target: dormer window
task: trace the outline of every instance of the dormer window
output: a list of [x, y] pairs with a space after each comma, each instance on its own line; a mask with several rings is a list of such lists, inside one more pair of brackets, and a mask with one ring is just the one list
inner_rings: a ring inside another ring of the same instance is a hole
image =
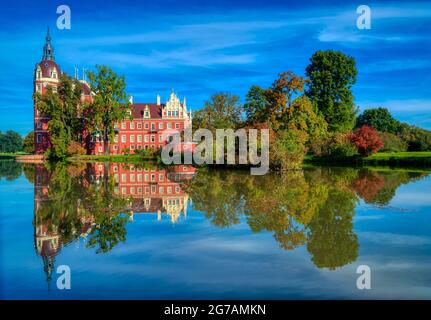
[[150, 113], [148, 105], [146, 105], [143, 113], [144, 118], [150, 118]]
[[53, 72], [52, 74], [52, 78], [57, 79], [57, 73]]

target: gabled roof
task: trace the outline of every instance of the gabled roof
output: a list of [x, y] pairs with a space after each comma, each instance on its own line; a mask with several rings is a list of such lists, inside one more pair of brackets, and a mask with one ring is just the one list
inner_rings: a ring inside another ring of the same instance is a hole
[[58, 73], [57, 77], [59, 78], [61, 71], [60, 67], [53, 61], [51, 60], [44, 60], [39, 63], [38, 64], [42, 72], [42, 77], [51, 78], [51, 73], [55, 67]]
[[162, 104], [158, 105], [155, 103], [136, 103], [132, 104], [132, 114], [133, 118], [143, 118], [144, 111], [145, 111], [147, 105], [150, 112], [150, 116], [152, 119], [157, 118], [162, 118], [162, 108], [166, 105]]

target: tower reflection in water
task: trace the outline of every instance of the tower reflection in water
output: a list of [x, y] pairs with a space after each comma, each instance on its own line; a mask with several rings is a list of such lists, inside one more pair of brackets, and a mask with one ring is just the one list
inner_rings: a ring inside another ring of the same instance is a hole
[[182, 214], [186, 220], [189, 197], [182, 186], [182, 182], [191, 179], [195, 173], [195, 167], [182, 165], [164, 168], [116, 163], [86, 163], [80, 167], [59, 165], [49, 168], [44, 165], [36, 165], [30, 169], [35, 171], [26, 176], [34, 176], [34, 243], [37, 254], [42, 257], [44, 268], [49, 286], [51, 281], [55, 265], [55, 258], [60, 252], [62, 247], [80, 239], [84, 239], [87, 247], [96, 248], [96, 252], [106, 252], [110, 250], [121, 241], [125, 241], [126, 232], [125, 228], [126, 222], [132, 222], [135, 214], [154, 214], [159, 222], [165, 214], [172, 223], [177, 223]]

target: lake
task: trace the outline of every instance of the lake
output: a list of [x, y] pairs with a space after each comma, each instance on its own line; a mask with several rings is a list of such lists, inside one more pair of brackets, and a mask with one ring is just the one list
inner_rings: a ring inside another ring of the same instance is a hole
[[[270, 173], [263, 176], [252, 176], [246, 171], [196, 169], [189, 166], [159, 167], [149, 164], [143, 166], [117, 163], [84, 163], [76, 165], [21, 164], [11, 160], [1, 160], [0, 165], [0, 299], [323, 299], [431, 299], [431, 178], [428, 172], [418, 170], [379, 168], [313, 167], [282, 174]], [[358, 290], [357, 283], [359, 266], [369, 266], [371, 289]], [[70, 269], [70, 289], [60, 290], [57, 284], [63, 270], [61, 265]]]

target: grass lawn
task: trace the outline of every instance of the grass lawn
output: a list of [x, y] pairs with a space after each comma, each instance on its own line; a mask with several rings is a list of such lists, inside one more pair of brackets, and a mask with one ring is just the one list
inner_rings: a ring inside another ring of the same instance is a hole
[[378, 153], [370, 156], [366, 158], [371, 160], [374, 159], [384, 159], [397, 158], [399, 159], [404, 158], [402, 159], [409, 158], [415, 158], [413, 159], [420, 158], [431, 158], [431, 152], [395, 152], [393, 153]]
[[370, 164], [373, 165], [387, 164], [391, 165], [402, 166], [410, 165], [415, 166], [420, 166], [431, 167], [431, 152], [399, 152], [395, 153], [379, 153], [375, 154], [363, 159], [363, 162], [368, 165]]
[[21, 155], [25, 155], [28, 154], [24, 152], [8, 153], [1, 153], [0, 151], [0, 159], [8, 159], [15, 158], [17, 156]]
[[348, 165], [350, 164], [372, 166], [390, 166], [413, 167], [431, 167], [431, 152], [397, 152], [395, 153], [378, 153], [365, 158], [357, 157], [336, 158], [330, 157], [319, 158], [307, 155], [304, 160], [305, 163], [323, 163], [328, 165], [335, 164], [344, 164]]
[[75, 162], [76, 161], [95, 161], [100, 162], [98, 161], [124, 162], [137, 163], [148, 160], [154, 160], [157, 158], [144, 158], [141, 156], [136, 154], [133, 154], [129, 155], [83, 155], [73, 156], [67, 159], [69, 161]]

